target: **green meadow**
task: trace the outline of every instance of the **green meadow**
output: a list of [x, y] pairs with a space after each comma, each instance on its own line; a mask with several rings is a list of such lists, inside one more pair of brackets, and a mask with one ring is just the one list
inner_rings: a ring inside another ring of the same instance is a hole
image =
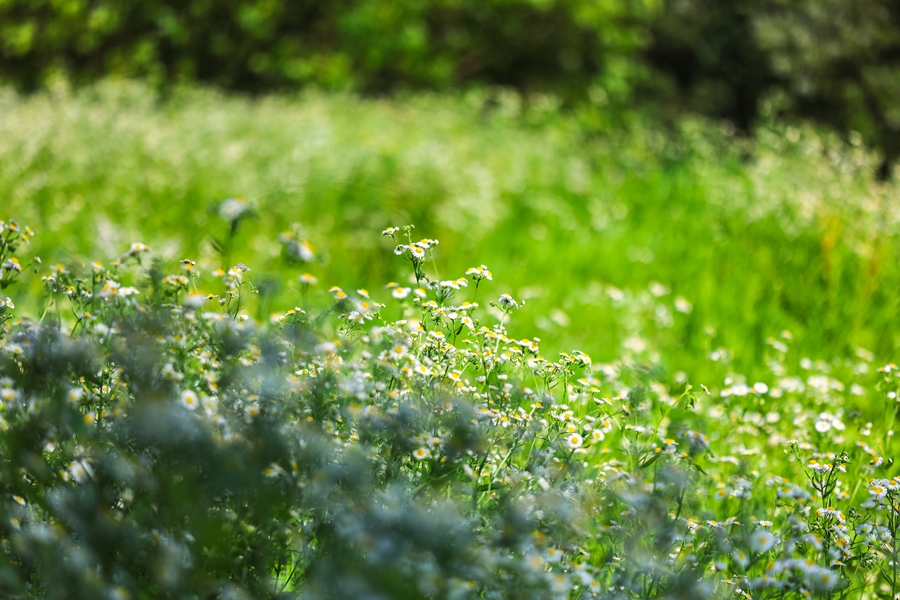
[[75, 91], [61, 88], [26, 96], [0, 91], [0, 592], [10, 598], [401, 598], [607, 598], [896, 598], [900, 593], [900, 479], [894, 467], [897, 394], [900, 186], [873, 178], [881, 159], [856, 139], [768, 117], [748, 139], [713, 121], [684, 117], [673, 127], [599, 107], [564, 110], [551, 100], [494, 90], [377, 99], [325, 93], [244, 97], [197, 88], [174, 89], [163, 98], [142, 84], [109, 81]]
[[[135, 241], [146, 242], [167, 263], [190, 257], [208, 271], [222, 266], [210, 243], [228, 229], [215, 210], [226, 197], [250, 199], [255, 213], [239, 229], [231, 253], [263, 276], [264, 300], [254, 316], [263, 318], [296, 305], [298, 273], [314, 273], [322, 290], [334, 285], [376, 288], [405, 275], [383, 250], [377, 231], [389, 226], [415, 224], [422, 235], [441, 240], [433, 265], [441, 277], [460, 277], [468, 267], [487, 263], [510, 293], [527, 302], [518, 324], [522, 335], [539, 335], [551, 351], [575, 347], [607, 361], [619, 355], [626, 340], [652, 354], [670, 372], [685, 371], [703, 378], [710, 351], [726, 347], [740, 372], [756, 373], [768, 337], [790, 330], [799, 355], [820, 359], [852, 356], [858, 346], [892, 360], [899, 340], [894, 323], [900, 279], [896, 230], [898, 187], [871, 181], [877, 159], [863, 149], [807, 127], [776, 123], [761, 127], [755, 139], [739, 139], [714, 122], [684, 120], [677, 131], [665, 131], [635, 120], [591, 134], [548, 102], [524, 103], [518, 96], [472, 93], [452, 98], [422, 95], [388, 101], [319, 94], [248, 99], [189, 88], [163, 100], [141, 85], [108, 83], [75, 93], [63, 91], [22, 98], [7, 90], [0, 98], [0, 179], [5, 214], [40, 230], [29, 250], [48, 263], [80, 264], [114, 258]], [[316, 256], [309, 264], [287, 265], [280, 257], [279, 232], [292, 230], [311, 244]]]

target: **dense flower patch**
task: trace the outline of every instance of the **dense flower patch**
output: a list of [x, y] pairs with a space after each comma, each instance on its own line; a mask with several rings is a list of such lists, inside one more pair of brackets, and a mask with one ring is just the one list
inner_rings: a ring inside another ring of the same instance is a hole
[[[0, 588], [6, 597], [89, 598], [350, 598], [695, 598], [892, 597], [899, 589], [896, 546], [900, 524], [900, 483], [892, 459], [899, 368], [877, 365], [862, 348], [854, 361], [789, 361], [789, 332], [769, 340], [770, 379], [750, 384], [728, 369], [728, 351], [713, 348], [709, 358], [722, 367], [722, 385], [692, 385], [683, 373], [667, 376], [638, 343], [618, 362], [598, 365], [578, 349], [546, 359], [537, 337], [515, 337], [509, 329], [523, 303], [504, 291], [487, 265], [477, 265], [451, 279], [436, 278], [432, 239], [413, 240], [411, 227], [387, 228], [396, 255], [410, 263], [410, 278], [376, 291], [329, 288], [325, 305], [311, 300], [318, 278], [306, 272], [296, 281], [298, 305], [262, 324], [245, 315], [254, 271], [242, 262], [205, 273], [194, 259], [182, 259], [170, 272], [139, 242], [109, 264], [45, 266], [16, 256], [33, 233], [12, 221], [0, 223], [0, 258], [4, 290], [32, 269], [44, 278], [44, 311], [33, 319], [16, 317], [13, 299], [0, 300], [0, 536]], [[685, 297], [666, 304], [664, 289], [649, 296], [668, 317], [692, 310]], [[309, 241], [284, 233], [286, 255], [313, 256]], [[235, 231], [243, 207], [229, 200], [222, 213]], [[228, 238], [217, 245], [226, 258]]]

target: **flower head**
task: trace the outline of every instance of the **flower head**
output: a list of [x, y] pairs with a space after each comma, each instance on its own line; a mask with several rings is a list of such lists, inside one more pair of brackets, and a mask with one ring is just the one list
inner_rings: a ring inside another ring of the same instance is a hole
[[514, 308], [517, 309], [519, 308], [519, 304], [507, 293], [502, 293], [498, 301], [501, 307], [507, 310], [510, 310]]
[[763, 553], [769, 551], [774, 546], [778, 539], [769, 530], [761, 529], [752, 534], [749, 541], [749, 545], [752, 551], [756, 553]]

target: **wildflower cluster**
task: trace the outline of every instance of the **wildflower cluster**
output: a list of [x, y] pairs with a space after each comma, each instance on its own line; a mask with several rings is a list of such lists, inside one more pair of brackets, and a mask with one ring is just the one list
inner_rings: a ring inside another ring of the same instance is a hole
[[[893, 471], [891, 432], [897, 408], [898, 370], [893, 364], [876, 369], [868, 352], [840, 365], [801, 359], [799, 373], [788, 368], [789, 334], [770, 341], [769, 377], [756, 382], [729, 370], [725, 350], [711, 352], [710, 363], [721, 369], [721, 385], [692, 385], [682, 373], [670, 378], [637, 347], [615, 362], [598, 363], [580, 349], [545, 358], [539, 338], [515, 332], [514, 318], [522, 304], [504, 292], [484, 309], [475, 295], [495, 278], [484, 264], [446, 281], [429, 273], [425, 259], [437, 240], [409, 241], [394, 249], [413, 266], [409, 287], [391, 281], [383, 289], [321, 288], [312, 272], [299, 276], [302, 304], [262, 322], [249, 318], [243, 290], [257, 272], [242, 263], [212, 271], [183, 258], [169, 272], [138, 242], [107, 266], [51, 266], [42, 274], [46, 298], [40, 318], [6, 322], [0, 355], [0, 531], [1, 591], [8, 597], [217, 597], [652, 598], [792, 598], [868, 589], [888, 597], [900, 590], [896, 569], [900, 531], [900, 476]], [[854, 398], [880, 398], [881, 414]], [[676, 300], [673, 313], [686, 314], [690, 305]], [[391, 227], [386, 237], [412, 230]]]
[[[23, 272], [23, 267], [16, 255], [17, 251], [21, 245], [29, 243], [34, 234], [30, 227], [22, 227], [16, 221], [11, 219], [7, 222], [0, 219], [0, 292], [12, 285]], [[0, 306], [0, 324], [2, 324], [4, 309], [14, 307], [11, 300], [5, 298], [3, 306]], [[35, 266], [40, 264], [40, 258], [34, 258], [32, 262]]]
[[[0, 292], [14, 284], [23, 272], [23, 267], [16, 253], [20, 246], [29, 243], [34, 234], [30, 227], [22, 227], [14, 220], [4, 221], [0, 220]], [[2, 339], [3, 332], [2, 325], [13, 318], [13, 311], [16, 307], [14, 301], [8, 296], [0, 294], [0, 339]], [[41, 260], [35, 256], [30, 263], [36, 268], [41, 264]]]
[[293, 262], [308, 263], [314, 261], [316, 255], [315, 250], [312, 244], [301, 232], [299, 225], [295, 225], [292, 229], [279, 233], [278, 240], [282, 247], [282, 257], [288, 262]]

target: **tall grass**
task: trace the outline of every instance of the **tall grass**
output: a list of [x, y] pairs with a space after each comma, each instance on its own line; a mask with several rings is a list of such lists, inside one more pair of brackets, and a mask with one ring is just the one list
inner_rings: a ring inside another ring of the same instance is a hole
[[[90, 257], [115, 256], [139, 239], [168, 261], [191, 257], [204, 272], [222, 266], [209, 240], [224, 237], [227, 227], [214, 210], [225, 197], [244, 196], [255, 205], [254, 217], [237, 229], [232, 252], [260, 272], [281, 274], [259, 284], [265, 295], [259, 314], [293, 307], [301, 292], [295, 277], [305, 270], [317, 276], [322, 300], [329, 285], [378, 285], [408, 276], [378, 250], [370, 231], [411, 222], [441, 241], [433, 266], [441, 277], [459, 277], [477, 261], [486, 263], [525, 304], [517, 322], [523, 334], [540, 333], [547, 355], [577, 346], [601, 360], [621, 355], [622, 344], [672, 373], [683, 370], [701, 379], [710, 374], [708, 355], [725, 347], [736, 371], [752, 374], [761, 370], [766, 338], [790, 329], [798, 357], [849, 357], [859, 345], [891, 360], [897, 347], [898, 187], [874, 183], [870, 176], [878, 159], [863, 148], [804, 127], [771, 122], [752, 141], [740, 140], [718, 124], [686, 120], [674, 133], [639, 124], [602, 132], [586, 132], [575, 118], [507, 94], [474, 94], [452, 98], [422, 95], [387, 102], [316, 93], [248, 99], [188, 88], [162, 100], [139, 84], [107, 83], [75, 93], [63, 90], [29, 97], [0, 93], [0, 217], [14, 216], [40, 231], [31, 248], [46, 261], [74, 266]], [[284, 265], [277, 232], [292, 229], [312, 244], [317, 258], [307, 265]]]

